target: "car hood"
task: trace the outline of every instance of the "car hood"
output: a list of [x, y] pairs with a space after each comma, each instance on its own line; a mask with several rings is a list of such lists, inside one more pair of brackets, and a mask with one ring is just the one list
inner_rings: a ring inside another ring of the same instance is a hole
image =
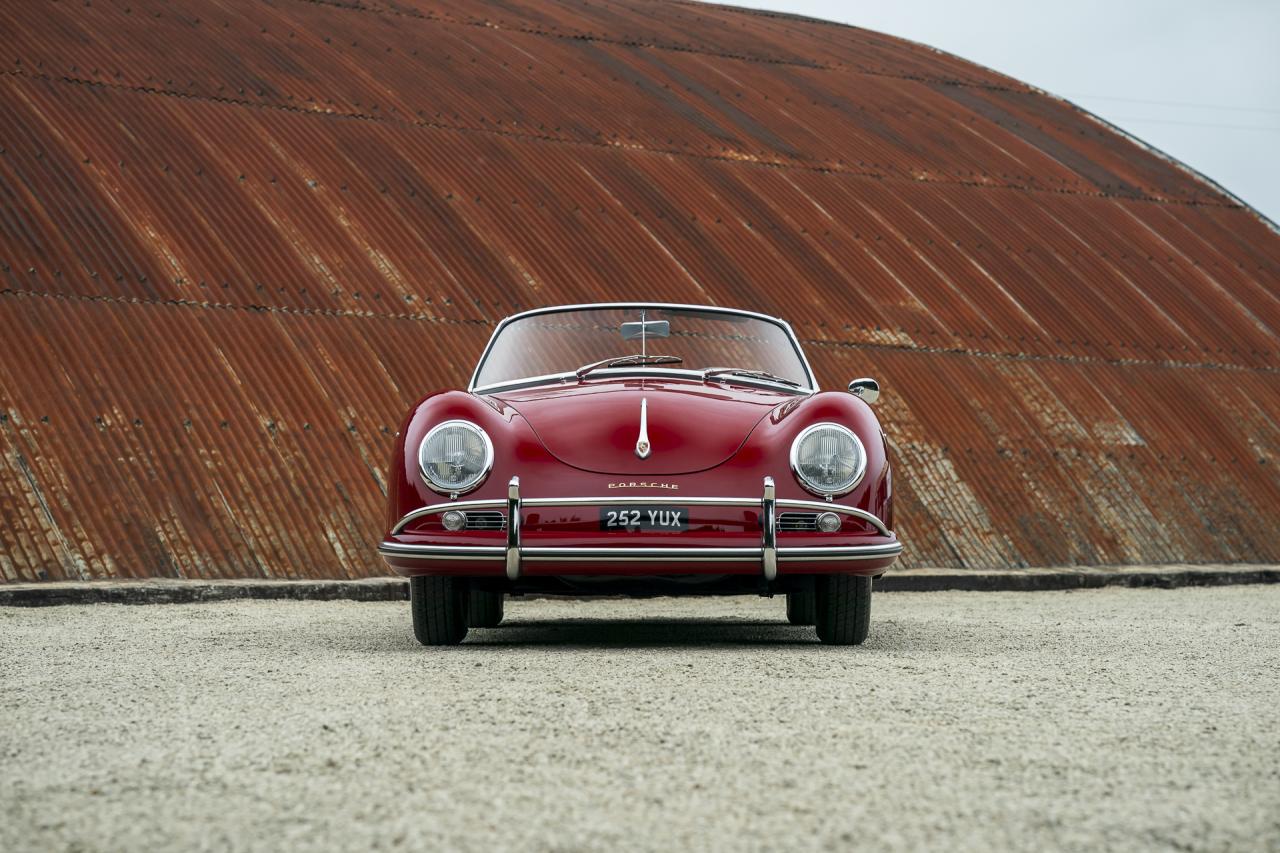
[[[620, 475], [673, 475], [705, 470], [723, 463], [737, 451], [757, 424], [779, 405], [796, 398], [794, 394], [756, 388], [711, 386], [698, 381], [634, 380], [589, 380], [581, 384], [550, 386], [492, 395], [526, 420], [548, 451], [565, 464], [587, 471]], [[650, 452], [644, 459], [637, 454], [637, 442], [640, 436], [642, 400], [645, 408]]]

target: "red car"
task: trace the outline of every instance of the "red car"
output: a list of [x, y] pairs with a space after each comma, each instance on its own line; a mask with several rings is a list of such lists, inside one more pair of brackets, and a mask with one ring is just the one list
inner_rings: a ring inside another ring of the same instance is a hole
[[409, 577], [414, 634], [425, 645], [457, 644], [471, 627], [496, 627], [506, 594], [786, 594], [789, 621], [813, 625], [823, 643], [859, 644], [868, 634], [872, 578], [883, 574], [903, 549], [892, 530], [892, 484], [885, 437], [869, 405], [880, 393], [873, 379], [854, 380], [848, 392], [820, 392], [799, 343], [787, 322], [764, 315], [715, 307], [629, 303], [543, 308], [515, 315], [498, 324], [465, 391], [441, 391], [415, 404], [399, 432], [392, 464], [387, 535], [378, 549], [394, 572]]

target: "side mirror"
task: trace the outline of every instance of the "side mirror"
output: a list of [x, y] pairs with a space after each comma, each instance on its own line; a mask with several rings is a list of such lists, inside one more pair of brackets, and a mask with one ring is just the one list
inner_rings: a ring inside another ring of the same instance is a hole
[[850, 382], [848, 388], [849, 392], [863, 399], [866, 403], [871, 404], [876, 402], [880, 394], [880, 388], [878, 382], [871, 378], [859, 378]]

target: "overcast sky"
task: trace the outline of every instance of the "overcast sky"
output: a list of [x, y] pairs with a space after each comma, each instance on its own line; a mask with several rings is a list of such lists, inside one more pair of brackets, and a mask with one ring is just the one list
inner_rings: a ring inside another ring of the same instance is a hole
[[733, 5], [789, 12], [846, 23], [907, 38], [956, 54], [1073, 101], [1211, 178], [1276, 222], [1280, 222], [1280, 7], [1280, 0], [1076, 0], [1070, 3], [1029, 0], [734, 0]]

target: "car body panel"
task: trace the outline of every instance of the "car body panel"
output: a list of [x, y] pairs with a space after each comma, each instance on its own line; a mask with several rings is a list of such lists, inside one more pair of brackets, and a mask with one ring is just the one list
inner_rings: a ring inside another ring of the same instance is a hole
[[[449, 497], [430, 490], [418, 470], [415, 449], [433, 424], [461, 417], [477, 423], [493, 437], [495, 461], [487, 480], [459, 501], [504, 500], [510, 476], [519, 476], [524, 496], [543, 498], [600, 497], [602, 503], [629, 498], [652, 498], [677, 507], [687, 498], [758, 497], [764, 477], [773, 477], [779, 500], [819, 501], [796, 481], [786, 462], [791, 443], [804, 427], [825, 419], [845, 424], [859, 435], [867, 453], [867, 474], [853, 490], [835, 501], [870, 513], [892, 527], [892, 479], [878, 425], [865, 402], [843, 392], [788, 397], [767, 410], [734, 451], [718, 465], [697, 472], [653, 475], [601, 473], [568, 466], [550, 451], [518, 410], [501, 398], [454, 391], [430, 395], [413, 408], [396, 442], [387, 529], [420, 507], [449, 502]], [[761, 540], [761, 511], [755, 508], [703, 506], [690, 508], [690, 529], [684, 532], [603, 532], [598, 527], [598, 507], [568, 506], [532, 509], [522, 515], [522, 545], [527, 549], [564, 547], [602, 549], [667, 548], [696, 549], [758, 548]], [[448, 561], [383, 553], [390, 568], [404, 576], [438, 574], [502, 578], [506, 568], [498, 551], [506, 544], [504, 531], [446, 531], [437, 515], [423, 518], [384, 538], [385, 543], [439, 547], [456, 546], [495, 549], [489, 557]], [[748, 575], [761, 573], [760, 556], [754, 553], [739, 560], [680, 560], [658, 554], [650, 559], [543, 560], [526, 558], [520, 570], [524, 576], [699, 574]], [[838, 573], [880, 575], [896, 560], [896, 553], [873, 559], [830, 560], [787, 557], [786, 549], [884, 545], [897, 542], [863, 521], [846, 521], [839, 533], [827, 534], [814, 531], [778, 533], [779, 575]], [[635, 456], [633, 447], [611, 448], [608, 453]]]
[[[400, 575], [455, 575], [501, 583], [541, 578], [761, 576], [764, 588], [785, 584], [787, 577], [832, 573], [880, 575], [895, 561], [902, 547], [893, 533], [892, 477], [885, 438], [868, 403], [850, 393], [813, 391], [723, 377], [711, 380], [654, 370], [650, 376], [627, 371], [563, 377], [530, 387], [433, 392], [411, 407], [393, 447], [386, 534], [380, 549], [387, 564]], [[485, 479], [464, 495], [438, 493], [427, 484], [418, 464], [418, 448], [429, 430], [447, 420], [468, 420], [485, 431], [493, 444], [493, 464]], [[866, 455], [865, 474], [846, 495], [817, 496], [801, 485], [790, 466], [791, 445], [803, 430], [822, 421], [844, 425], [860, 439]], [[604, 530], [601, 524], [602, 507], [625, 506], [681, 508], [688, 528], [680, 530]], [[839, 531], [779, 529], [778, 520], [798, 507], [809, 513], [829, 508], [842, 516]], [[442, 525], [443, 512], [451, 507], [488, 514], [502, 523], [491, 529], [449, 531]], [[636, 453], [644, 401], [649, 453]], [[512, 507], [519, 524], [511, 531]]]
[[[588, 380], [581, 382], [497, 393], [490, 395], [513, 409], [526, 421], [550, 453], [565, 464], [589, 472], [637, 476], [657, 476], [691, 473], [721, 465], [740, 449], [757, 424], [774, 409], [796, 396], [792, 393], [760, 388], [736, 387], [687, 381], [643, 379]], [[640, 431], [643, 400], [649, 452], [643, 459], [636, 451]]]

